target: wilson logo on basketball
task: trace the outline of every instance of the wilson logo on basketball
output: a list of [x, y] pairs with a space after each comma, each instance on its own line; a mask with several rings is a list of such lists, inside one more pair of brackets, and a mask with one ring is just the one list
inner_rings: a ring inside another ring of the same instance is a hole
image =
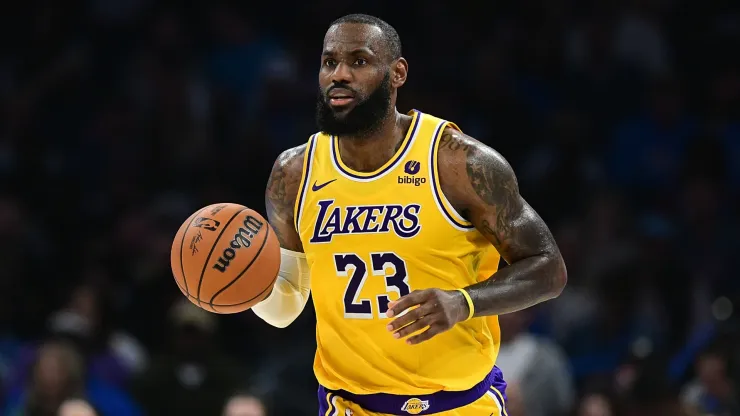
[[250, 247], [254, 238], [260, 231], [264, 225], [261, 221], [251, 216], [247, 216], [244, 220], [243, 224], [234, 235], [232, 240], [227, 248], [222, 253], [213, 266], [213, 268], [223, 273], [228, 268], [230, 263], [236, 256], [238, 250], [243, 247], [246, 248]]

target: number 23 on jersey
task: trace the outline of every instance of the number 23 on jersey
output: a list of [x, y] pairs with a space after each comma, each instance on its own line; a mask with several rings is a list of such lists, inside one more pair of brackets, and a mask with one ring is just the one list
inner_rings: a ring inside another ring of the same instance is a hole
[[[408, 283], [406, 262], [393, 252], [370, 253], [369, 262], [354, 253], [348, 253], [334, 254], [334, 262], [337, 274], [341, 277], [349, 277], [343, 299], [344, 317], [350, 319], [373, 319], [373, 309], [377, 310], [377, 316], [382, 319], [387, 317], [388, 304], [391, 300], [387, 294], [394, 291], [400, 297], [409, 294], [411, 290]], [[360, 294], [369, 276], [369, 268], [373, 274], [370, 278], [383, 278], [385, 282], [386, 293], [378, 294], [374, 302], [370, 299], [359, 299]], [[387, 274], [386, 270], [391, 270]]]

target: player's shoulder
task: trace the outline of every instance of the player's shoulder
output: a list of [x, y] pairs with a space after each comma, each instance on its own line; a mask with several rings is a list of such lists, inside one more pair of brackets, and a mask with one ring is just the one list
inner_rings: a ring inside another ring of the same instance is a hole
[[463, 209], [473, 200], [479, 200], [483, 187], [487, 189], [496, 186], [516, 186], [516, 177], [510, 164], [500, 153], [489, 146], [453, 127], [449, 126], [444, 130], [440, 139], [437, 161], [442, 190], [454, 205]]
[[285, 179], [291, 179], [300, 181], [307, 147], [307, 143], [305, 143], [285, 150], [279, 154], [274, 163], [271, 176], [279, 176]]
[[280, 153], [275, 162], [276, 165], [284, 169], [288, 169], [292, 170], [297, 168], [299, 172], [301, 170], [307, 149], [308, 143], [303, 144], [287, 149]]
[[307, 146], [306, 143], [298, 146], [290, 148], [281, 152], [274, 162], [267, 185], [266, 196], [268, 201], [284, 201], [284, 209], [290, 210], [291, 206], [297, 195], [302, 176], [303, 164]]
[[487, 145], [451, 126], [447, 126], [441, 134], [438, 152], [438, 163], [441, 175], [445, 173], [462, 173], [467, 172], [469, 175], [471, 170], [481, 169], [486, 167], [504, 173], [510, 171], [511, 167], [506, 159], [499, 152]]

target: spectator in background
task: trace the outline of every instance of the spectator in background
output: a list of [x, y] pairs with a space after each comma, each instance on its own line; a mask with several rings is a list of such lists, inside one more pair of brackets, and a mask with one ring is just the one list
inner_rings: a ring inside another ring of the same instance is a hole
[[260, 398], [248, 392], [240, 392], [229, 398], [223, 410], [223, 416], [267, 416], [268, 412], [264, 401]]
[[103, 299], [101, 291], [90, 285], [80, 285], [74, 290], [68, 303], [64, 308], [53, 315], [51, 324], [53, 332], [74, 334], [83, 340], [90, 357], [88, 364], [91, 373], [102, 380], [115, 385], [124, 386], [131, 375], [141, 372], [146, 365], [146, 352], [136, 338], [126, 332], [112, 326], [112, 318], [106, 309], [110, 304]]
[[727, 415], [735, 415], [740, 414], [740, 387], [729, 377], [729, 362], [728, 355], [721, 349], [714, 345], [708, 348], [699, 356], [696, 362], [696, 379], [687, 384], [682, 391], [681, 400], [687, 407], [702, 414]]
[[578, 410], [578, 416], [616, 416], [616, 411], [612, 399], [608, 397], [608, 395], [600, 393], [592, 393], [586, 395], [581, 399]]
[[[626, 371], [619, 371], [614, 384], [621, 385], [617, 392], [623, 412], [616, 414], [625, 414], [631, 416], [654, 416], [658, 415], [675, 416], [688, 416], [689, 414], [682, 406], [678, 397], [678, 389], [667, 376], [667, 359], [658, 355], [653, 355], [648, 358], [642, 359], [635, 357], [628, 359], [632, 363], [622, 367], [632, 368]], [[618, 380], [623, 377], [629, 380]]]
[[[52, 314], [48, 323], [48, 330], [51, 337], [68, 340], [73, 343], [83, 355], [88, 374], [93, 379], [119, 387], [125, 386], [131, 374], [141, 371], [146, 363], [146, 354], [143, 348], [135, 338], [123, 331], [110, 327], [110, 316], [103, 311], [107, 304], [100, 296], [100, 292], [90, 285], [80, 285], [73, 290], [70, 298], [64, 307]], [[28, 374], [27, 370], [35, 358], [36, 352], [35, 346], [28, 346], [16, 358], [9, 382], [10, 386], [24, 384]]]
[[38, 355], [32, 369], [28, 387], [16, 389], [8, 393], [6, 408], [3, 414], [9, 416], [56, 416], [58, 409], [67, 399], [86, 398], [93, 407], [97, 408], [102, 416], [139, 416], [140, 414], [133, 402], [122, 392], [98, 382], [86, 378], [83, 358], [70, 343], [56, 341], [51, 341], [44, 344], [38, 351]]
[[136, 396], [148, 414], [188, 416], [215, 415], [221, 412], [231, 392], [235, 391], [248, 377], [248, 372], [242, 371], [240, 366], [222, 353], [215, 342], [216, 326], [216, 316], [197, 307], [186, 300], [181, 299], [171, 308], [172, 337], [170, 350], [162, 356], [152, 360], [150, 368], [135, 380], [133, 387]]
[[508, 383], [518, 386], [523, 398], [523, 416], [554, 416], [567, 415], [573, 407], [575, 396], [573, 383], [566, 357], [558, 345], [551, 341], [527, 333], [527, 329], [532, 320], [533, 310], [532, 308], [500, 316], [501, 336], [502, 342], [496, 364], [502, 371]]
[[58, 416], [98, 416], [95, 411], [89, 403], [83, 400], [79, 399], [71, 399], [64, 402], [60, 407], [58, 412]]
[[51, 416], [55, 414], [62, 403], [70, 397], [81, 397], [84, 393], [84, 368], [82, 358], [75, 350], [68, 345], [57, 343], [49, 343], [39, 349], [37, 359], [32, 369], [28, 388], [19, 394], [10, 395], [6, 415]]

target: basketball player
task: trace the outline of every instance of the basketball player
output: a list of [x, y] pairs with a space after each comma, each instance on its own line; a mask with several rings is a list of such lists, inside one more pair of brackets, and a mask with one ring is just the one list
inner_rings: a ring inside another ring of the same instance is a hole
[[[505, 415], [505, 382], [495, 363], [500, 338], [497, 315], [529, 307], [559, 295], [566, 282], [566, 268], [548, 227], [520, 195], [512, 168], [499, 153], [462, 133], [455, 124], [414, 109], [405, 115], [396, 110], [397, 91], [406, 81], [409, 68], [396, 31], [384, 21], [367, 15], [348, 15], [333, 22], [325, 36], [320, 68], [317, 119], [320, 132], [311, 136], [307, 144], [285, 151], [276, 161], [266, 191], [267, 213], [282, 246], [281, 272], [271, 295], [252, 310], [271, 325], [285, 327], [301, 313], [312, 291], [317, 320], [317, 351], [313, 368], [319, 381], [320, 415], [437, 414], [473, 416]], [[501, 256], [509, 266], [496, 271]]]

